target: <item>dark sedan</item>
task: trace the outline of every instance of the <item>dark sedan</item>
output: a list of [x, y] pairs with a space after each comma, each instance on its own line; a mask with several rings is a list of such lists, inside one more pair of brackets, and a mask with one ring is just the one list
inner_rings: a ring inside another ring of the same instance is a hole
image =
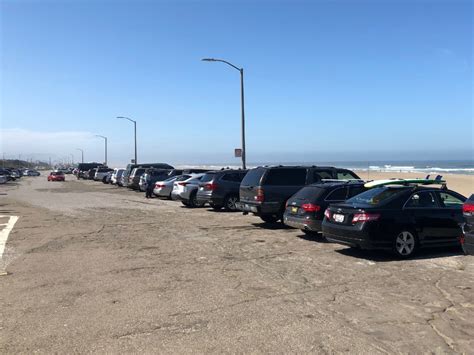
[[365, 249], [382, 249], [391, 250], [398, 258], [410, 258], [420, 247], [444, 247], [460, 245], [459, 237], [461, 233], [460, 225], [462, 221], [462, 205], [467, 198], [449, 189], [417, 186], [405, 186], [395, 185], [374, 188], [360, 194], [348, 200], [344, 203], [332, 205], [326, 210], [322, 227], [323, 235], [330, 241]]
[[465, 222], [463, 225], [463, 234], [461, 238], [461, 242], [463, 249], [466, 254], [474, 255], [474, 194], [463, 204], [463, 214]]
[[359, 180], [343, 181], [312, 184], [302, 188], [288, 200], [286, 206], [283, 218], [285, 224], [294, 228], [300, 229], [307, 234], [311, 234], [321, 232], [321, 226], [325, 211], [329, 204], [342, 202], [368, 189], [364, 187], [364, 183]]

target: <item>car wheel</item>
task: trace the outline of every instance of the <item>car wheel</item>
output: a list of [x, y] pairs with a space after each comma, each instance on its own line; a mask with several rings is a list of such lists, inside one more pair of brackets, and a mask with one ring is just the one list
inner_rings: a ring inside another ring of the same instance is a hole
[[182, 200], [181, 203], [186, 206], [190, 206], [189, 205], [188, 201], [186, 201]]
[[402, 230], [395, 236], [392, 249], [394, 253], [397, 257], [405, 259], [413, 256], [417, 249], [418, 243], [416, 235], [413, 231], [409, 230]]
[[264, 222], [269, 223], [275, 223], [279, 220], [279, 216], [275, 215], [261, 215], [260, 217]]
[[233, 211], [231, 212], [237, 211], [236, 203], [239, 201], [239, 197], [234, 195], [229, 195], [231, 196], [227, 196], [224, 201], [224, 207], [226, 211]]

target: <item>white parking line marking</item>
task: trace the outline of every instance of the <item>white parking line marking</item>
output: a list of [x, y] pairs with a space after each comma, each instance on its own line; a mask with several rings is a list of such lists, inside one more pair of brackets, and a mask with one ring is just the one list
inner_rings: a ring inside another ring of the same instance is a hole
[[18, 219], [19, 219], [19, 216], [5, 216], [1, 215], [0, 218], [2, 218], [9, 217], [9, 221], [5, 224], [2, 224], [7, 226], [1, 230], [0, 233], [0, 259], [2, 259], [6, 244], [9, 235]]

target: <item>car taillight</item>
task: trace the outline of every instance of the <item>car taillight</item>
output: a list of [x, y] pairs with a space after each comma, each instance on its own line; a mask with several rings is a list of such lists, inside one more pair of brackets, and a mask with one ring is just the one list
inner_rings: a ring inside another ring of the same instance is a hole
[[178, 182], [177, 184], [181, 186], [185, 186], [189, 183], [185, 182]]
[[207, 190], [212, 191], [217, 189], [217, 184], [213, 183], [208, 183], [203, 186], [205, 190]]
[[166, 186], [163, 184], [155, 184], [155, 188], [162, 188]]
[[262, 188], [257, 188], [257, 193], [255, 197], [254, 198], [255, 200], [259, 202], [263, 202], [264, 200], [264, 192]]
[[464, 245], [465, 241], [465, 237], [464, 234], [461, 234], [460, 239], [460, 244], [463, 245]]
[[300, 207], [306, 212], [316, 212], [320, 210], [322, 208], [318, 205], [316, 205], [311, 203], [308, 203], [304, 204]]
[[462, 209], [463, 213], [468, 214], [473, 214], [474, 212], [474, 204], [470, 203], [464, 203]]
[[326, 209], [324, 213], [325, 216], [329, 221], [331, 217], [331, 211], [328, 209]]
[[380, 214], [362, 213], [355, 213], [352, 220], [352, 224], [354, 224], [358, 222], [365, 222], [378, 220], [380, 216]]

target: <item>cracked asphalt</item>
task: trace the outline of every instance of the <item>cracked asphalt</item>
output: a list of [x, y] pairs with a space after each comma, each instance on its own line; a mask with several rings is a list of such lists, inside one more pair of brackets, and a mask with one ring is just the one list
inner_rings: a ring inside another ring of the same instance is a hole
[[0, 353], [249, 353], [420, 353], [474, 353], [474, 257], [462, 255], [459, 249], [425, 251], [412, 261], [396, 261], [388, 255], [358, 251], [317, 239], [311, 239], [296, 230], [265, 225], [258, 218], [237, 213], [211, 212], [206, 208], [188, 209], [175, 202], [155, 199], [146, 200], [142, 193], [89, 181], [76, 181], [69, 175], [66, 182], [47, 182], [45, 176], [24, 178], [18, 183], [0, 186], [0, 214], [20, 216], [8, 240], [3, 262], [9, 275], [0, 277]]

